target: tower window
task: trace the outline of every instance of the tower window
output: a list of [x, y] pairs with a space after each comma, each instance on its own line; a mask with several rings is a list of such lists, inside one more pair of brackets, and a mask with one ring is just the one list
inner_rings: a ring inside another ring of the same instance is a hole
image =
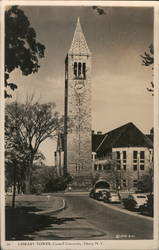
[[82, 76], [81, 75], [81, 63], [79, 61], [78, 66], [78, 77]]
[[86, 76], [86, 63], [83, 63], [83, 77], [85, 80]]
[[77, 62], [75, 62], [74, 65], [74, 74], [76, 78], [77, 76]]

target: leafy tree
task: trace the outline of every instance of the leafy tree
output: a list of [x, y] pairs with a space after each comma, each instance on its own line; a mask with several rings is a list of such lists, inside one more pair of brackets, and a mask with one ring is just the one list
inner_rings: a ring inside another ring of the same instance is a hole
[[5, 13], [5, 89], [5, 98], [13, 96], [7, 92], [8, 86], [11, 90], [15, 90], [18, 86], [14, 83], [9, 82], [10, 73], [17, 68], [22, 72], [22, 74], [26, 76], [33, 73], [38, 72], [40, 66], [39, 63], [39, 59], [44, 57], [45, 46], [36, 40], [36, 33], [33, 27], [31, 27], [30, 23], [27, 17], [22, 10], [15, 6], [11, 6], [11, 8], [7, 9]]
[[148, 192], [152, 193], [153, 191], [153, 168], [149, 168], [147, 172], [143, 175], [137, 184], [138, 190], [141, 190], [143, 192]]
[[[145, 52], [144, 55], [141, 55], [142, 61], [142, 65], [147, 66], [151, 66], [153, 71], [154, 59], [154, 50], [153, 45], [152, 43], [149, 47], [149, 52]], [[155, 83], [151, 82], [151, 88], [147, 88], [147, 89], [150, 93], [151, 91], [153, 96], [154, 88], [154, 84]]]
[[51, 181], [53, 182], [56, 177], [56, 172], [55, 168], [51, 166], [47, 166], [44, 164], [38, 165], [34, 164], [33, 167], [31, 182], [31, 191], [34, 193], [38, 193], [38, 191], [44, 192], [46, 190], [46, 186], [49, 181]]
[[27, 100], [25, 104], [16, 103], [16, 102], [7, 105], [6, 108], [5, 129], [6, 145], [6, 152], [8, 151], [12, 152], [14, 158], [20, 162], [21, 167], [25, 169], [25, 189], [26, 193], [30, 193], [30, 186], [32, 170], [33, 163], [36, 158], [40, 144], [48, 138], [54, 138], [57, 134], [57, 132], [61, 127], [63, 123], [63, 118], [60, 118], [58, 113], [55, 110], [55, 104], [51, 103], [42, 104], [36, 103], [32, 104], [32, 100]]

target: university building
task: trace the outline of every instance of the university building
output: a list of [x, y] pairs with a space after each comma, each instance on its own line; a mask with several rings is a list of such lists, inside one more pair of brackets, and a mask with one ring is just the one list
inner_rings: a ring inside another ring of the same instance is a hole
[[151, 138], [145, 135], [132, 123], [126, 124], [109, 132], [103, 134], [99, 132], [96, 134], [92, 131], [91, 122], [91, 53], [89, 49], [82, 30], [79, 19], [78, 19], [73, 39], [65, 60], [65, 84], [64, 133], [58, 135], [57, 148], [55, 155], [55, 165], [57, 170], [57, 174], [61, 176], [68, 172], [73, 178], [72, 187], [77, 187], [89, 188], [92, 184], [93, 178], [100, 177], [104, 177], [112, 188], [116, 188], [117, 186], [122, 189], [129, 189], [135, 187], [138, 180], [152, 167], [153, 157], [153, 144]]
[[[118, 188], [123, 190], [126, 189], [135, 189], [138, 181], [140, 181], [145, 174], [149, 174], [149, 170], [153, 168], [153, 135], [151, 130], [150, 135], [146, 135], [141, 132], [133, 123], [128, 123], [124, 125], [108, 132], [103, 134], [100, 132], [94, 133], [96, 132], [92, 131], [92, 165], [91, 172], [92, 178], [98, 178], [103, 177], [110, 184], [110, 188], [114, 189]], [[64, 175], [64, 134], [59, 134], [57, 146], [57, 150], [55, 153], [55, 163], [58, 175]]]
[[92, 135], [92, 168], [93, 176], [97, 175], [97, 176], [105, 178], [109, 184], [111, 188], [130, 189], [136, 188], [137, 184], [142, 178], [145, 174], [149, 174], [149, 170], [153, 168], [153, 134], [148, 135], [144, 135], [133, 123], [128, 123], [124, 125], [106, 133], [102, 134], [97, 133]]

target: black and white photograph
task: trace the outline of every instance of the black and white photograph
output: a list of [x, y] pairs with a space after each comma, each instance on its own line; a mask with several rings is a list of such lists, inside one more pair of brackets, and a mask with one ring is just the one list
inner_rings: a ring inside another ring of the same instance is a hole
[[154, 133], [155, 129], [154, 118], [155, 113], [154, 106], [155, 91], [154, 70], [155, 65], [154, 60], [155, 7], [150, 5], [145, 6], [140, 3], [135, 5], [105, 4], [64, 4], [22, 4], [20, 2], [16, 4], [6, 4], [4, 8], [4, 142], [4, 192], [2, 204], [4, 211], [2, 240], [5, 246], [4, 250], [13, 249], [13, 243], [16, 249], [30, 249], [35, 246], [39, 249], [107, 249], [107, 244], [110, 240], [117, 247], [121, 243], [128, 248], [135, 247], [135, 242], [146, 241], [145, 249], [155, 249], [156, 229], [154, 225], [155, 219], [155, 198], [158, 194], [154, 188], [156, 179], [155, 174], [158, 166], [154, 156]]

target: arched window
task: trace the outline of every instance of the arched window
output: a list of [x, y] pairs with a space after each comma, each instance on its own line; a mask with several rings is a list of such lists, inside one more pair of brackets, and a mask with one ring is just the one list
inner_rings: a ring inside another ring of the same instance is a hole
[[76, 78], [77, 76], [77, 62], [75, 62], [74, 65], [74, 74]]
[[81, 63], [79, 61], [78, 66], [78, 77], [82, 76], [81, 75]]
[[83, 63], [83, 77], [85, 80], [86, 76], [86, 63]]

